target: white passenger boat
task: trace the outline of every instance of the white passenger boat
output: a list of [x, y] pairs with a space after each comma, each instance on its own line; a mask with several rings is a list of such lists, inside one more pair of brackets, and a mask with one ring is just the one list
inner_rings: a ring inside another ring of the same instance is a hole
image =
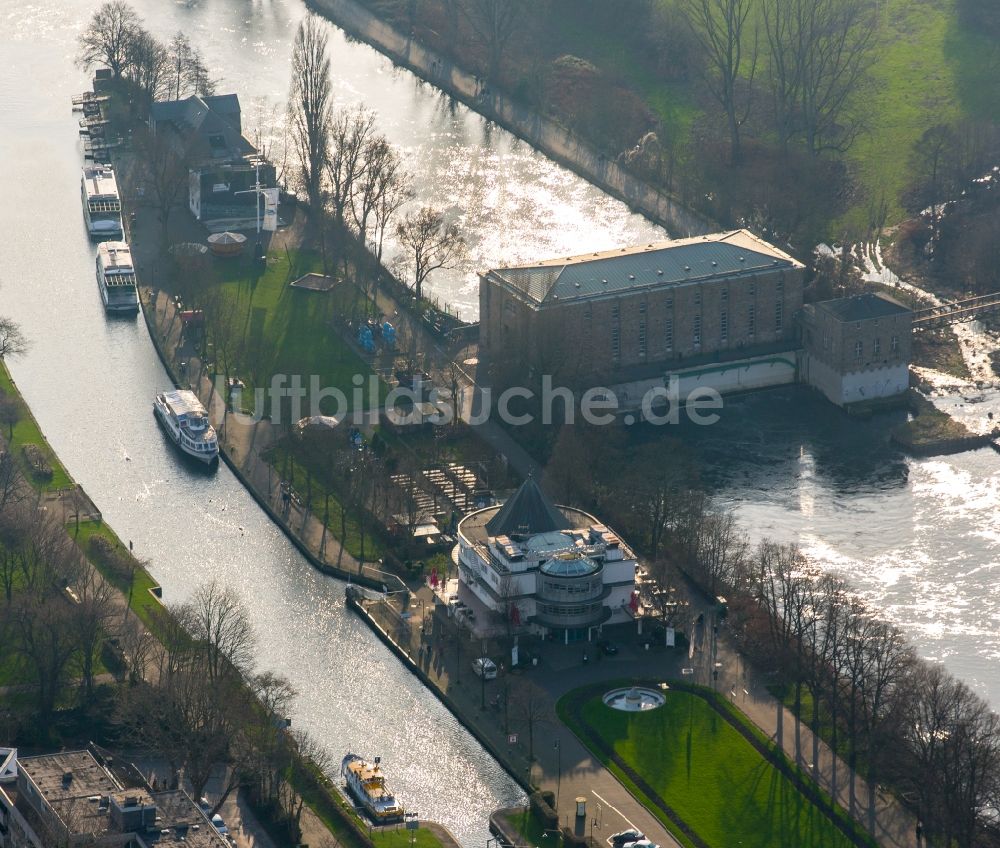
[[380, 758], [376, 757], [372, 763], [357, 755], [349, 753], [343, 758], [341, 770], [348, 792], [352, 799], [362, 807], [375, 824], [386, 824], [402, 821], [404, 817], [404, 809], [398, 803], [386, 784], [380, 763]]
[[183, 452], [206, 464], [211, 464], [217, 460], [219, 451], [216, 432], [209, 422], [207, 412], [195, 394], [189, 390], [178, 390], [157, 394], [154, 400], [154, 412], [168, 435]]
[[129, 246], [125, 241], [117, 242], [101, 242], [95, 262], [97, 280], [106, 311], [113, 313], [135, 313], [140, 308], [136, 285], [136, 277]]
[[123, 235], [121, 212], [121, 202], [115, 173], [111, 165], [95, 164], [83, 168], [82, 187], [82, 199], [85, 219], [90, 235], [106, 238]]

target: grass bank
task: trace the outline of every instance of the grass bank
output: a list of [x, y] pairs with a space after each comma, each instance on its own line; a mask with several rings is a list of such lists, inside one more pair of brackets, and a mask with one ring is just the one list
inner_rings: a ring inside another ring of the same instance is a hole
[[[341, 333], [346, 317], [352, 313], [357, 291], [351, 283], [340, 284], [328, 293], [292, 288], [289, 283], [308, 273], [323, 273], [322, 257], [317, 251], [305, 248], [270, 250], [265, 269], [259, 272], [249, 258], [212, 261], [207, 275], [208, 289], [198, 297], [219, 300], [206, 308], [217, 315], [209, 325], [209, 339], [214, 346], [210, 356], [220, 370], [227, 361], [233, 374], [237, 372], [246, 384], [243, 400], [244, 409], [252, 409], [254, 387], [267, 388], [273, 375], [300, 376], [306, 394], [301, 408], [306, 415], [313, 400], [309, 382], [314, 376], [323, 390], [338, 389], [347, 399], [347, 409], [353, 409], [354, 377], [361, 374], [367, 379], [373, 370], [345, 341]], [[341, 414], [347, 410], [335, 408], [331, 398], [318, 399], [323, 414]], [[388, 389], [380, 382], [377, 402], [383, 400]]]
[[788, 848], [805, 845], [815, 848], [844, 848], [858, 844], [870, 844], [865, 836], [848, 837], [842, 828], [854, 831], [855, 827], [839, 809], [834, 813], [840, 825], [800, 790], [794, 781], [748, 740], [747, 733], [770, 749], [759, 730], [726, 703], [718, 706], [733, 713], [731, 722], [700, 694], [671, 688], [663, 708], [643, 713], [626, 713], [608, 708], [597, 693], [583, 692], [570, 693], [559, 702], [559, 714], [592, 750], [684, 845], [728, 848], [736, 843], [757, 848]]
[[[46, 440], [29, 408], [21, 396], [5, 364], [0, 360], [0, 390], [4, 395], [16, 399], [21, 409], [20, 418], [14, 426], [12, 434], [6, 425], [0, 426], [0, 431], [18, 462], [26, 479], [38, 491], [54, 491], [74, 486], [73, 481]], [[51, 476], [36, 473], [30, 464], [24, 450], [25, 446], [35, 446], [51, 470]]]
[[984, 446], [991, 440], [991, 436], [984, 436], [973, 433], [965, 425], [939, 409], [927, 398], [912, 389], [908, 395], [912, 418], [892, 431], [891, 438], [908, 452], [917, 455], [940, 455], [958, 452]]
[[[162, 615], [163, 605], [150, 591], [159, 586], [140, 561], [134, 557], [108, 525], [93, 521], [80, 521], [78, 530], [75, 525], [68, 525], [68, 531], [83, 553], [106, 580], [110, 583], [130, 601], [131, 608], [150, 631], [158, 637], [162, 634], [163, 620]], [[103, 538], [110, 546], [99, 552], [92, 541], [96, 538]]]

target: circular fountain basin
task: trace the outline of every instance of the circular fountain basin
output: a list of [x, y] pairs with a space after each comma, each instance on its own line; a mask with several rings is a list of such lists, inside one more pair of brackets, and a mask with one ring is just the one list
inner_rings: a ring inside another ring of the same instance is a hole
[[665, 695], [661, 692], [643, 687], [631, 687], [612, 690], [603, 695], [603, 702], [610, 708], [626, 712], [643, 712], [660, 708], [665, 702]]

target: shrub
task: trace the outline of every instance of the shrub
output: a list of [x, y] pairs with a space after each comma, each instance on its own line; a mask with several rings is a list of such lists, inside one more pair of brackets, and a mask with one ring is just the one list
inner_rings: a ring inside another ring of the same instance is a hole
[[37, 478], [48, 480], [52, 478], [53, 472], [52, 468], [41, 449], [36, 444], [26, 444], [22, 446], [22, 451], [31, 472]]
[[531, 811], [543, 825], [545, 829], [558, 829], [559, 825], [559, 817], [554, 807], [555, 798], [553, 792], [545, 792], [537, 791], [531, 794], [529, 801]]

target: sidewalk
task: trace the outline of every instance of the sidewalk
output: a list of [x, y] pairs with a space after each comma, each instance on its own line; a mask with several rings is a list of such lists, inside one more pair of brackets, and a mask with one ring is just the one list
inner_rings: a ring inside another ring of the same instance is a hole
[[[515, 697], [516, 686], [533, 683], [548, 695], [544, 711], [551, 714], [560, 696], [581, 686], [614, 678], [681, 679], [684, 666], [694, 668], [692, 682], [711, 687], [714, 663], [720, 663], [717, 690], [726, 694], [770, 738], [777, 739], [788, 758], [813, 774], [820, 786], [832, 795], [834, 756], [826, 744], [818, 739], [818, 769], [812, 769], [814, 737], [804, 724], [796, 731], [796, 720], [768, 691], [763, 676], [746, 666], [723, 637], [716, 640], [714, 656], [711, 623], [695, 625], [693, 656], [661, 649], [641, 650], [630, 626], [615, 627], [619, 655], [603, 658], [594, 645], [573, 647], [540, 644], [541, 665], [520, 673], [502, 673], [497, 680], [484, 683], [473, 673], [471, 663], [481, 646], [465, 637], [459, 648], [455, 637], [462, 632], [440, 604], [434, 607], [434, 594], [424, 585], [410, 604], [410, 625], [403, 624], [397, 611], [386, 613], [381, 603], [368, 608], [383, 628], [460, 711], [464, 720], [489, 742], [514, 774], [530, 775], [531, 782], [558, 795], [557, 808], [563, 826], [575, 822], [575, 798], [588, 798], [587, 832], [599, 841], [626, 827], [636, 827], [661, 846], [677, 845], [661, 824], [590, 753], [575, 736], [556, 721], [541, 723], [535, 730], [535, 761], [529, 765], [525, 728], [511, 717], [506, 729], [503, 710], [489, 707], [496, 695]], [[917, 848], [916, 818], [892, 797], [880, 792], [876, 796], [876, 840], [886, 848]], [[868, 827], [867, 784], [860, 776], [856, 780], [855, 817], [864, 830]], [[849, 769], [837, 759], [837, 799], [849, 811]], [[486, 645], [489, 656], [500, 656], [497, 645]], [[420, 633], [419, 621], [426, 615], [426, 633]], [[508, 732], [517, 732], [517, 742], [509, 744]], [[591, 662], [581, 662], [585, 648]]]
[[[181, 339], [181, 324], [175, 303], [166, 293], [158, 291], [155, 302], [151, 301], [148, 290], [143, 290], [143, 306], [148, 320], [158, 333], [158, 342], [171, 364], [171, 370], [194, 389], [205, 406], [219, 435], [220, 447], [262, 503], [269, 507], [276, 519], [289, 530], [318, 561], [344, 572], [343, 577], [361, 574], [362, 565], [345, 550], [322, 522], [297, 495], [286, 497], [282, 479], [274, 467], [263, 458], [262, 453], [284, 435], [283, 429], [267, 420], [249, 422], [229, 413], [221, 396], [215, 390], [211, 374], [195, 353], [191, 343]], [[181, 367], [182, 361], [187, 363], [186, 369]]]
[[[387, 611], [382, 601], [365, 604], [371, 616], [424, 673], [431, 685], [442, 692], [470, 727], [491, 746], [510, 772], [557, 795], [556, 805], [562, 825], [572, 827], [576, 821], [576, 797], [587, 798], [586, 834], [600, 844], [613, 833], [635, 826], [662, 848], [675, 848], [678, 844], [660, 822], [625, 789], [554, 716], [555, 701], [566, 691], [607, 676], [607, 670], [599, 663], [579, 666], [579, 656], [563, 646], [541, 646], [541, 664], [521, 672], [503, 671], [496, 680], [483, 681], [472, 671], [472, 661], [483, 646], [461, 629], [440, 604], [435, 605], [433, 592], [424, 584], [409, 605], [410, 619], [401, 619], [397, 610]], [[542, 695], [534, 735], [534, 762], [529, 760], [529, 732], [511, 705], [527, 685]], [[649, 674], [648, 660], [641, 658], [621, 665], [621, 676]], [[498, 656], [497, 645], [487, 646], [489, 656]], [[507, 716], [503, 706], [491, 706], [497, 696], [501, 705], [506, 699]], [[422, 632], [420, 620], [428, 622]]]

